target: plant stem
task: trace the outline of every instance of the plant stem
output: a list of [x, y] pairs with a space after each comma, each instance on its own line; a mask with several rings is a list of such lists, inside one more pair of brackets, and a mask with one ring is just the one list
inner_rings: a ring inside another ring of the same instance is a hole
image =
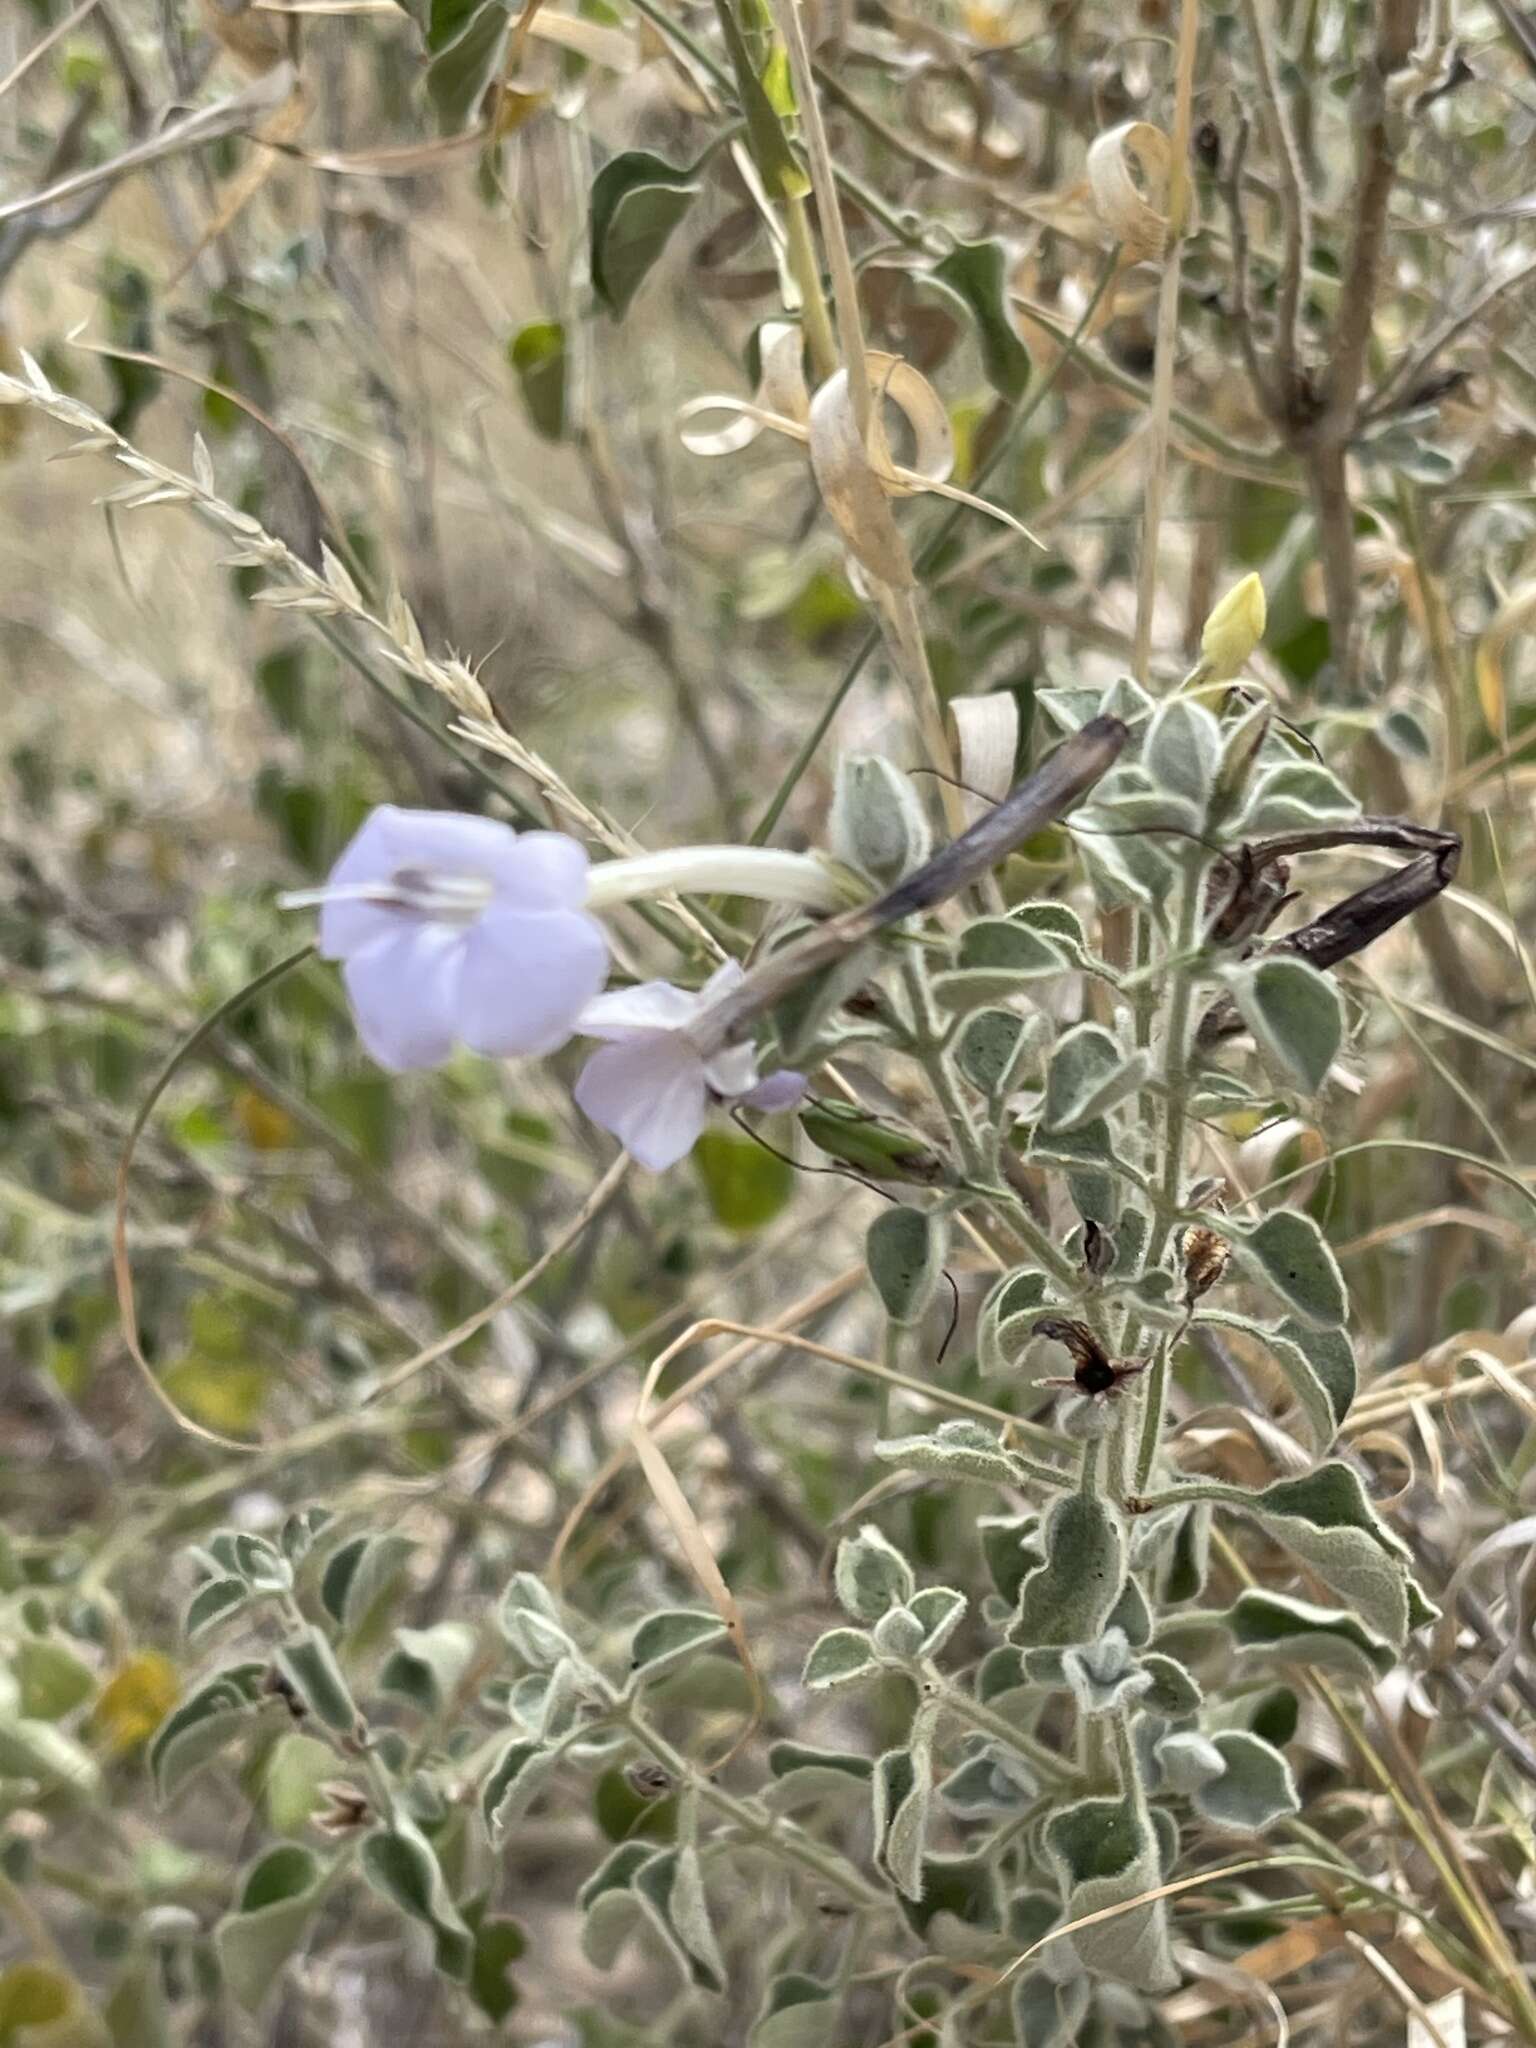
[[820, 382], [832, 374], [838, 366], [837, 346], [824, 296], [819, 264], [804, 198], [797, 196], [786, 199], [785, 208], [789, 263], [801, 296], [803, 324], [816, 380]]
[[851, 1900], [859, 1909], [889, 1910], [889, 1897], [861, 1877], [847, 1862], [795, 1831], [786, 1830], [776, 1818], [761, 1813], [725, 1791], [662, 1738], [631, 1702], [615, 1703], [615, 1715], [672, 1775], [695, 1792], [699, 1800], [727, 1819], [749, 1838], [797, 1863]]
[[[1189, 1086], [1188, 1060], [1191, 1019], [1198, 960], [1195, 950], [1203, 897], [1204, 866], [1192, 857], [1184, 863], [1179, 888], [1178, 912], [1165, 1021], [1161, 1082], [1165, 1110], [1161, 1165], [1149, 1251], [1156, 1262], [1162, 1258], [1182, 1197]], [[1138, 1492], [1148, 1483], [1162, 1430], [1172, 1345], [1160, 1343], [1147, 1379], [1135, 1481]]]

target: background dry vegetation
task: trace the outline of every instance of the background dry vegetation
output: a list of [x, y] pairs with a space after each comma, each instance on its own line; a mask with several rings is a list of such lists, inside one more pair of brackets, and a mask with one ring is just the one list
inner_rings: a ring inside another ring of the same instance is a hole
[[[170, 1400], [240, 1454], [177, 1429], [124, 1348], [110, 1273], [114, 1175], [157, 1070], [190, 1027], [303, 937], [275, 896], [320, 878], [375, 802], [569, 815], [560, 788], [645, 846], [743, 836], [770, 817], [779, 843], [816, 844], [840, 750], [919, 759], [906, 697], [881, 652], [858, 665], [868, 618], [797, 445], [688, 452], [680, 406], [710, 391], [746, 395], [782, 280], [743, 151], [720, 24], [679, 0], [550, 0], [483, 101], [478, 80], [427, 75], [443, 1], [12, 0], [0, 21], [0, 346], [189, 474], [199, 433], [219, 493], [307, 560], [326, 542], [380, 612], [392, 585], [414, 611], [428, 651], [460, 654], [554, 781], [448, 740], [449, 709], [371, 633], [251, 601], [260, 580], [183, 504], [102, 504], [123, 479], [38, 410], [0, 410], [0, 1648], [21, 1687], [10, 1710], [56, 1732], [53, 1772], [0, 1728], [0, 2045], [457, 2042], [504, 2027], [510, 2039], [617, 2044], [746, 2041], [788, 1922], [779, 1874], [717, 1903], [733, 1989], [722, 2006], [632, 1956], [617, 1988], [581, 1955], [571, 1899], [612, 1842], [665, 1826], [616, 1772], [521, 1824], [496, 1894], [529, 1937], [508, 2011], [498, 1964], [470, 1999], [357, 1887], [328, 1902], [274, 1998], [253, 2018], [219, 1981], [209, 1938], [259, 1843], [310, 1840], [316, 1765], [292, 1746], [204, 1776], [167, 1808], [144, 1747], [170, 1706], [209, 1665], [180, 1616], [197, 1578], [178, 1551], [220, 1525], [271, 1532], [291, 1510], [322, 1503], [346, 1530], [392, 1527], [414, 1540], [391, 1603], [351, 1648], [375, 1662], [392, 1626], [482, 1620], [514, 1568], [532, 1569], [622, 1436], [644, 1362], [701, 1312], [872, 1353], [881, 1343], [860, 1263], [877, 1201], [848, 1182], [798, 1171], [724, 1125], [663, 1179], [631, 1174], [576, 1233], [612, 1149], [571, 1107], [568, 1058], [391, 1081], [359, 1049], [333, 974], [314, 965], [234, 1009], [181, 1067], [143, 1134], [132, 1179], [132, 1233], [144, 1351]], [[925, 562], [920, 606], [941, 693], [1013, 692], [1022, 759], [1050, 735], [1033, 693], [1135, 671], [1164, 691], [1187, 671], [1213, 601], [1247, 569], [1265, 582], [1270, 627], [1252, 675], [1367, 805], [1464, 835], [1456, 887], [1344, 973], [1354, 1037], [1311, 1108], [1198, 1132], [1198, 1161], [1241, 1193], [1299, 1168], [1352, 1289], [1365, 1392], [1346, 1433], [1437, 1596], [1472, 1548], [1531, 1513], [1536, 23], [1513, 0], [1206, 0], [1189, 111], [1192, 211], [1175, 307], [1156, 346], [1165, 262], [1137, 260], [1096, 211], [1083, 175], [1094, 136], [1130, 118], [1174, 128], [1179, 0], [812, 10], [833, 157], [872, 344], [908, 356], [932, 379], [952, 420], [964, 485], [1029, 408], [987, 486], [1045, 545], [915, 498], [899, 514]], [[1491, 1551], [1456, 1589], [1460, 1634], [1415, 1654], [1374, 1696], [1304, 1688], [1291, 1847], [1325, 1837], [1375, 1889], [1345, 1891], [1310, 1866], [1229, 1879], [1174, 1911], [1207, 1931], [1161, 2022], [1190, 2043], [1530, 2040], [1515, 1985], [1536, 1958], [1536, 1582], [1522, 1540]], [[799, 1663], [832, 1611], [826, 1547], [882, 1472], [867, 1455], [877, 1416], [858, 1377], [768, 1344], [690, 1405], [669, 1451], [739, 1601], [770, 1689], [770, 1731], [837, 1739], [794, 1690]], [[1264, 1358], [1187, 1346], [1173, 1416], [1189, 1468], [1260, 1484], [1296, 1450]], [[644, 1484], [627, 1470], [584, 1524], [564, 1565], [576, 1605], [604, 1626], [697, 1596]], [[620, 319], [593, 294], [588, 193], [621, 150], [699, 165], [698, 190]], [[879, 1943], [851, 1957], [839, 1926], [803, 1964], [855, 1978], [839, 2041], [1011, 2039], [941, 2031], [954, 1977], [895, 2006]], [[974, 1306], [992, 1271], [969, 1248], [954, 1258], [961, 1319], [941, 1358], [948, 1306], [897, 1345], [902, 1370], [986, 1400]], [[978, 1496], [899, 1490], [881, 1511], [927, 1571], [973, 1573]], [[733, 1667], [672, 1702], [677, 1746], [719, 1755], [743, 1717]], [[526, 1295], [444, 1363], [386, 1385], [391, 1370], [554, 1248]], [[1000, 240], [1007, 301], [971, 300], [932, 274], [957, 245]], [[1004, 877], [1012, 900], [1074, 889], [1063, 835], [1034, 842]], [[1359, 854], [1315, 859], [1296, 878], [1330, 901], [1375, 871]], [[677, 958], [637, 919], [626, 958], [663, 973]], [[785, 1124], [797, 1167], [829, 1161]]]

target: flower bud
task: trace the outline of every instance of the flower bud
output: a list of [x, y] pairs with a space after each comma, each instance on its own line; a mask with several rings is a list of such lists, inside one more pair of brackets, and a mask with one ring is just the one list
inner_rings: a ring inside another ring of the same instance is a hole
[[1201, 645], [1206, 678], [1212, 680], [1229, 680], [1239, 674], [1264, 634], [1267, 616], [1264, 589], [1258, 574], [1252, 571], [1228, 592], [1206, 619]]
[[927, 861], [932, 846], [929, 827], [909, 778], [882, 756], [845, 755], [839, 763], [830, 819], [830, 842], [834, 857], [887, 887], [893, 885]]

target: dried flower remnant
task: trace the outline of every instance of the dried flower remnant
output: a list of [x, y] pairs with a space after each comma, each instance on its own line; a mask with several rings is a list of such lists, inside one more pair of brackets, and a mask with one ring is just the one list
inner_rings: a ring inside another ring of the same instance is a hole
[[792, 1107], [804, 1091], [804, 1077], [787, 1069], [759, 1078], [754, 1047], [743, 1043], [706, 1053], [695, 1040], [691, 1028], [717, 998], [740, 985], [744, 974], [736, 962], [728, 962], [697, 992], [688, 992], [662, 980], [611, 992], [586, 1005], [576, 1024], [584, 1034], [610, 1041], [589, 1059], [577, 1082], [574, 1099], [590, 1118], [617, 1138], [640, 1164], [659, 1172], [686, 1155], [702, 1133], [712, 1102], [728, 1102], [766, 1111]]
[[1072, 1376], [1041, 1379], [1038, 1385], [1070, 1388], [1102, 1405], [1122, 1390], [1127, 1382], [1146, 1370], [1143, 1362], [1125, 1360], [1112, 1361], [1099, 1341], [1083, 1322], [1070, 1318], [1044, 1317], [1032, 1325], [1032, 1334], [1060, 1342], [1070, 1353], [1075, 1364]]
[[1205, 1225], [1195, 1225], [1184, 1231], [1180, 1246], [1185, 1286], [1185, 1303], [1191, 1307], [1221, 1282], [1228, 1268], [1231, 1252], [1229, 1243]]
[[322, 889], [291, 894], [288, 904], [320, 904], [319, 951], [340, 962], [360, 1035], [378, 1063], [396, 1072], [438, 1065], [449, 1057], [457, 1041], [489, 1057], [548, 1053], [569, 1038], [578, 1012], [600, 989], [607, 970], [608, 943], [601, 925], [585, 909], [589, 866], [584, 848], [566, 835], [541, 831], [519, 834], [503, 824], [475, 816], [381, 807], [372, 813], [348, 845]]

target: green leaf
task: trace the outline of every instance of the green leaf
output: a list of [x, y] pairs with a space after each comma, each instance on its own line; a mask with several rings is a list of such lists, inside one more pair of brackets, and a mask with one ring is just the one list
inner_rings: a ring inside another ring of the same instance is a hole
[[724, 1624], [716, 1615], [695, 1610], [664, 1610], [646, 1617], [635, 1630], [631, 1646], [631, 1667], [637, 1682], [645, 1684], [689, 1662], [700, 1651], [719, 1643], [728, 1635]]
[[61, 1971], [42, 1963], [14, 1962], [0, 1971], [0, 2048], [111, 2048], [107, 2028], [86, 2002], [80, 1987]]
[[1014, 996], [1037, 980], [1058, 977], [1070, 970], [1066, 954], [1047, 937], [1008, 917], [978, 919], [963, 930], [955, 946], [953, 967], [932, 977], [932, 991], [939, 1004], [950, 1011], [967, 1011]]
[[462, 1622], [445, 1621], [425, 1630], [398, 1628], [395, 1632], [396, 1647], [382, 1666], [377, 1682], [381, 1691], [406, 1699], [424, 1713], [437, 1713], [452, 1699], [473, 1658], [477, 1641], [474, 1629]]
[[1394, 1646], [1404, 1645], [1410, 1621], [1408, 1552], [1375, 1516], [1355, 1468], [1333, 1460], [1296, 1479], [1281, 1480], [1254, 1494], [1223, 1496], [1225, 1504], [1252, 1515], [1355, 1609], [1368, 1628]]
[[261, 1703], [268, 1666], [254, 1661], [227, 1667], [203, 1683], [163, 1721], [149, 1748], [149, 1765], [161, 1800], [168, 1800], [180, 1786], [224, 1747], [254, 1716]]
[[1157, 788], [1189, 801], [1201, 817], [1206, 813], [1222, 755], [1221, 730], [1213, 714], [1201, 704], [1188, 697], [1175, 696], [1165, 701], [1154, 717], [1143, 746], [1142, 759], [1146, 771]]
[[[1045, 1823], [1044, 1843], [1061, 1885], [1064, 1917], [1071, 1922], [1122, 1903], [1156, 1887], [1163, 1880], [1158, 1840], [1146, 1811], [1136, 1799], [1087, 1799], [1054, 1813]], [[1168, 1990], [1179, 1980], [1172, 1959], [1165, 1901], [1159, 1901], [1109, 1918], [1066, 1937], [1084, 1967], [1153, 1993]]]
[[750, 155], [770, 194], [778, 198], [801, 198], [810, 191], [810, 183], [790, 145], [779, 112], [755, 68], [731, 0], [716, 0], [716, 14], [732, 67], [736, 96], [746, 127]]
[[206, 1580], [189, 1603], [183, 1625], [188, 1640], [192, 1641], [224, 1619], [232, 1615], [254, 1597], [250, 1587], [243, 1578], [221, 1576]]
[[934, 274], [961, 297], [975, 319], [984, 369], [990, 384], [1006, 402], [1016, 404], [1027, 388], [1031, 371], [1030, 357], [1015, 327], [1008, 306], [1007, 253], [1001, 241], [989, 240], [972, 243], [961, 241], [935, 266]]
[[377, 1536], [358, 1536], [340, 1545], [327, 1560], [320, 1584], [321, 1601], [329, 1615], [351, 1633], [359, 1630], [393, 1588], [414, 1545], [410, 1538], [391, 1533]]
[[1153, 1683], [1144, 1700], [1146, 1709], [1168, 1719], [1177, 1719], [1197, 1711], [1203, 1703], [1203, 1694], [1199, 1685], [1181, 1663], [1165, 1653], [1153, 1651], [1143, 1655], [1140, 1661], [1143, 1670], [1151, 1675]]
[[275, 1833], [287, 1836], [300, 1836], [323, 1803], [320, 1787], [338, 1776], [338, 1760], [331, 1746], [304, 1734], [293, 1732], [281, 1736], [271, 1750], [263, 1775], [262, 1792], [267, 1818]]
[[1028, 1648], [1068, 1646], [1097, 1640], [1120, 1596], [1126, 1571], [1124, 1538], [1117, 1517], [1099, 1496], [1074, 1493], [1057, 1498], [1046, 1517], [1039, 1540], [1045, 1561], [1027, 1575], [1022, 1584], [1018, 1614], [1009, 1632], [1011, 1640]]
[[981, 1819], [998, 1817], [1019, 1812], [1037, 1795], [1039, 1788], [1036, 1776], [1016, 1753], [1000, 1744], [988, 1743], [941, 1782], [937, 1789], [944, 1804], [963, 1819]]
[[98, 1792], [102, 1775], [96, 1759], [74, 1738], [50, 1721], [15, 1716], [0, 1719], [0, 1778], [34, 1780], [47, 1793], [68, 1793], [84, 1798]]
[[1225, 1616], [1226, 1623], [1246, 1662], [1257, 1660], [1281, 1665], [1308, 1664], [1369, 1685], [1386, 1675], [1397, 1661], [1390, 1646], [1371, 1634], [1357, 1617], [1347, 1612], [1325, 1608], [1294, 1596], [1260, 1589], [1246, 1589]]
[[1310, 1095], [1321, 1087], [1343, 1041], [1343, 1003], [1333, 980], [1301, 960], [1278, 953], [1232, 972], [1227, 978], [1238, 1009], [1262, 1053], [1295, 1086]]
[[1233, 828], [1234, 834], [1247, 841], [1286, 831], [1305, 830], [1360, 815], [1358, 802], [1330, 772], [1318, 765], [1295, 762], [1271, 769], [1258, 779], [1239, 822]]
[[811, 1648], [802, 1675], [802, 1683], [810, 1690], [825, 1690], [841, 1684], [878, 1674], [880, 1668], [875, 1659], [871, 1640], [863, 1631], [838, 1627], [823, 1634]]
[[60, 1640], [24, 1636], [17, 1647], [11, 1668], [19, 1686], [19, 1712], [27, 1718], [49, 1721], [62, 1719], [94, 1694], [98, 1680], [91, 1668]]
[[290, 1685], [321, 1722], [339, 1733], [354, 1734], [360, 1723], [360, 1717], [329, 1641], [318, 1629], [310, 1627], [278, 1648], [275, 1661]]
[[1291, 1318], [1275, 1328], [1228, 1310], [1203, 1310], [1198, 1320], [1203, 1324], [1241, 1331], [1263, 1345], [1279, 1366], [1300, 1407], [1317, 1451], [1325, 1451], [1332, 1443], [1349, 1409], [1355, 1387], [1355, 1363], [1349, 1338], [1342, 1329], [1314, 1329]]
[[783, 1211], [793, 1192], [794, 1168], [788, 1159], [768, 1150], [754, 1139], [733, 1131], [708, 1130], [699, 1138], [692, 1155], [716, 1220], [729, 1231], [744, 1234], [761, 1228]]
[[875, 1442], [873, 1456], [898, 1468], [949, 1478], [962, 1478], [1003, 1487], [1014, 1487], [1020, 1483], [1020, 1473], [996, 1434], [982, 1424], [962, 1419], [944, 1422], [935, 1432]]
[[1245, 1731], [1231, 1730], [1218, 1733], [1213, 1739], [1224, 1765], [1223, 1774], [1192, 1790], [1194, 1810], [1214, 1825], [1245, 1832], [1262, 1830], [1283, 1816], [1300, 1811], [1300, 1803], [1290, 1766], [1283, 1755], [1258, 1736]]
[[213, 1936], [226, 1984], [243, 2010], [254, 2014], [280, 1982], [286, 1963], [303, 1941], [320, 1900], [322, 1872], [313, 1854], [296, 1844], [269, 1850], [247, 1874], [236, 1909], [219, 1920]]
[[922, 1864], [931, 1798], [931, 1723], [924, 1717], [913, 1722], [914, 1746], [888, 1751], [878, 1759], [872, 1780], [875, 1858], [905, 1899], [920, 1900], [923, 1891]]
[[1127, 1059], [1112, 1036], [1100, 1026], [1084, 1023], [1067, 1032], [1057, 1043], [1048, 1066], [1042, 1126], [1053, 1135], [1073, 1129], [1105, 1115], [1108, 1110], [1144, 1085], [1149, 1069], [1146, 1053], [1138, 1052]]
[[1222, 1775], [1227, 1768], [1225, 1756], [1206, 1735], [1197, 1731], [1185, 1731], [1168, 1734], [1156, 1745], [1155, 1756], [1162, 1786], [1168, 1791], [1187, 1796]]
[[1267, 1214], [1254, 1230], [1243, 1232], [1235, 1229], [1231, 1218], [1218, 1215], [1200, 1218], [1231, 1243], [1237, 1260], [1264, 1281], [1311, 1325], [1342, 1326], [1348, 1315], [1347, 1297], [1337, 1263], [1317, 1224], [1309, 1215], [1295, 1209], [1278, 1209]]
[[482, 1910], [469, 1916], [475, 1943], [467, 1991], [475, 2003], [496, 2025], [505, 2019], [520, 2002], [520, 1995], [509, 1974], [510, 1966], [526, 1952], [526, 1938], [519, 1922], [508, 1916], [484, 1914]]
[[871, 1280], [890, 1321], [901, 1327], [911, 1327], [920, 1321], [934, 1297], [943, 1263], [945, 1244], [942, 1220], [931, 1213], [900, 1205], [885, 1209], [873, 1219], [866, 1236], [865, 1254]]
[[770, 1983], [764, 2009], [749, 2035], [748, 2048], [833, 2048], [841, 2006], [831, 1987], [810, 1976], [794, 1973], [774, 1978]]
[[703, 1989], [719, 1993], [725, 1986], [725, 1968], [709, 1917], [698, 1851], [690, 1846], [657, 1853], [639, 1867], [634, 1876], [634, 1891], [681, 1961], [686, 1979]]
[[1039, 1048], [1040, 1020], [1033, 1016], [1026, 1018], [1004, 1009], [983, 1008], [969, 1017], [959, 1035], [955, 1050], [956, 1063], [967, 1080], [982, 1094], [995, 1099], [1007, 1094], [1031, 1053]]
[[557, 442], [564, 437], [566, 421], [567, 349], [565, 328], [560, 322], [542, 321], [526, 324], [512, 337], [507, 346], [507, 359], [516, 377], [527, 414], [535, 430], [546, 439]]
[[834, 1584], [838, 1600], [851, 1619], [872, 1624], [891, 1607], [906, 1603], [915, 1589], [915, 1578], [910, 1564], [873, 1524], [864, 1524], [855, 1536], [846, 1538], [839, 1544], [834, 1567]]
[[638, 289], [701, 188], [692, 170], [677, 167], [649, 152], [635, 150], [616, 155], [599, 173], [592, 188], [590, 219], [590, 270], [595, 293], [615, 318], [622, 318]]
[[916, 1618], [923, 1632], [922, 1652], [931, 1657], [942, 1647], [962, 1619], [968, 1604], [965, 1595], [956, 1589], [945, 1587], [929, 1587], [913, 1595], [905, 1610]]
[[468, 20], [460, 35], [440, 49], [426, 70], [426, 90], [444, 134], [459, 134], [472, 124], [487, 90], [501, 68], [511, 31], [511, 17], [503, 0], [486, 0]]
[[493, 1846], [500, 1847], [512, 1822], [521, 1816], [553, 1770], [558, 1760], [557, 1753], [538, 1741], [515, 1737], [504, 1745], [487, 1774], [481, 1793], [481, 1812]]
[[553, 1670], [577, 1648], [564, 1628], [554, 1601], [536, 1575], [521, 1571], [513, 1574], [502, 1594], [496, 1617], [501, 1633], [526, 1664], [537, 1670]]
[[435, 1935], [437, 1968], [460, 1983], [468, 1979], [473, 1953], [473, 1939], [450, 1894], [434, 1850], [414, 1822], [398, 1815], [392, 1827], [371, 1833], [364, 1841], [359, 1856], [366, 1879], [406, 1914], [429, 1925]]

